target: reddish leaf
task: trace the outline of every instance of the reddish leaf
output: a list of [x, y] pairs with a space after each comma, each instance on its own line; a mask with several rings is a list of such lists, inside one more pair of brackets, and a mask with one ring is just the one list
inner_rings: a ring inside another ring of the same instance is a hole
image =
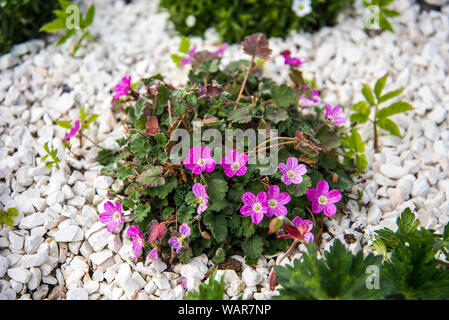
[[155, 220], [152, 220], [149, 225], [148, 228], [150, 235], [148, 239], [149, 244], [150, 243], [154, 242], [158, 239], [162, 239], [165, 235], [167, 231], [167, 229], [164, 223], [159, 223]]
[[269, 274], [268, 283], [269, 281], [269, 287], [270, 291], [273, 291], [277, 284], [277, 277], [275, 273], [275, 269], [273, 268], [272, 268]]
[[212, 84], [208, 84], [206, 87], [206, 93], [207, 97], [212, 98], [218, 97], [224, 90], [215, 80], [212, 80]]
[[241, 44], [242, 44], [244, 52], [249, 55], [259, 57], [265, 59], [269, 58], [271, 52], [268, 41], [265, 35], [261, 33], [256, 33], [249, 36], [246, 36]]
[[297, 228], [292, 224], [288, 222], [284, 222], [284, 226], [283, 224], [284, 229], [288, 234], [291, 238], [297, 239], [301, 239], [301, 235], [302, 236]]
[[206, 50], [202, 50], [195, 53], [193, 57], [193, 61], [192, 64], [197, 67], [202, 63], [210, 60], [215, 59], [215, 58], [212, 52]]
[[157, 117], [153, 115], [149, 117], [147, 122], [145, 126], [146, 128], [146, 133], [151, 136], [154, 136], [160, 132], [160, 130]]

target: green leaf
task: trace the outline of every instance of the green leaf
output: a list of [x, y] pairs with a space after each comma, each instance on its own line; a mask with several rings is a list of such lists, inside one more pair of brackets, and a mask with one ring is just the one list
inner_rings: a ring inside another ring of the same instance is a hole
[[192, 218], [196, 211], [193, 207], [184, 205], [182, 205], [178, 210], [178, 222], [181, 224], [189, 222]]
[[204, 176], [207, 186], [207, 192], [209, 196], [209, 204], [208, 209], [212, 211], [219, 211], [226, 207], [227, 203], [226, 196], [226, 192], [228, 191], [228, 187], [226, 182], [223, 177], [223, 176], [220, 172], [216, 172], [211, 174], [205, 174]]
[[130, 151], [140, 158], [145, 158], [146, 154], [148, 154], [149, 153], [151, 149], [151, 145], [149, 144], [148, 140], [140, 135], [135, 135], [133, 140], [131, 141], [130, 146]]
[[182, 102], [175, 101], [174, 106], [174, 110], [177, 115], [181, 116], [187, 109], [187, 103], [186, 105], [185, 101], [180, 101]]
[[352, 145], [355, 151], [360, 153], [364, 153], [365, 151], [365, 144], [357, 130], [354, 127], [351, 131], [351, 135]]
[[136, 119], [138, 119], [143, 115], [146, 104], [146, 101], [143, 99], [136, 101], [135, 110], [135, 115]]
[[250, 238], [243, 244], [244, 256], [254, 259], [257, 259], [262, 254], [263, 248], [263, 239], [259, 236], [255, 236]]
[[48, 141], [46, 142], [45, 142], [43, 147], [46, 152], [49, 153], [50, 153], [48, 145]]
[[402, 113], [413, 109], [413, 107], [408, 103], [402, 101], [398, 101], [398, 102], [393, 103], [389, 106], [381, 109], [376, 113], [376, 117], [379, 118], [385, 118], [395, 114]]
[[85, 122], [82, 127], [84, 129], [88, 129], [91, 123], [93, 123], [99, 116], [99, 114], [94, 114], [90, 116]]
[[149, 187], [156, 187], [161, 186], [165, 184], [165, 179], [163, 176], [163, 167], [161, 166], [155, 166], [157, 167], [152, 167], [146, 170], [139, 175], [136, 179], [136, 181], [144, 186]]
[[382, 11], [380, 11], [379, 14], [379, 25], [382, 29], [387, 31], [394, 32], [394, 30], [392, 26], [388, 20], [386, 18]]
[[215, 216], [211, 213], [204, 212], [204, 216], [203, 221], [205, 225], [209, 228], [213, 236], [217, 241], [217, 242], [221, 242], [225, 240], [228, 234], [227, 222], [225, 217], [223, 215], [219, 215]]
[[134, 212], [134, 222], [136, 223], [140, 223], [144, 221], [144, 220], [148, 215], [151, 211], [151, 206], [149, 205], [138, 204]]
[[180, 62], [182, 59], [182, 57], [176, 54], [171, 54], [171, 58], [174, 63], [179, 67], [180, 67]]
[[366, 168], [368, 163], [365, 155], [363, 154], [359, 155], [358, 153], [355, 157], [356, 159], [355, 163], [359, 171], [359, 172], [363, 172]]
[[58, 0], [59, 3], [62, 9], [65, 11], [65, 9], [71, 5], [73, 5], [73, 3], [67, 0]]
[[244, 107], [240, 107], [228, 113], [228, 117], [227, 115], [228, 120], [234, 123], [247, 123], [251, 121], [252, 119], [249, 108]]
[[399, 95], [403, 92], [404, 88], [400, 88], [400, 89], [395, 90], [387, 93], [380, 98], [378, 102], [379, 104], [384, 102], [395, 97]]
[[8, 216], [12, 218], [13, 217], [15, 217], [19, 215], [19, 213], [17, 209], [15, 208], [8, 208], [7, 210]]
[[378, 102], [381, 96], [382, 91], [385, 86], [387, 79], [387, 78], [389, 74], [388, 73], [381, 78], [376, 81], [374, 89], [374, 92], [377, 99]]
[[162, 218], [165, 220], [173, 214], [175, 209], [172, 207], [166, 207], [162, 212]]
[[69, 29], [71, 30], [66, 30], [66, 31], [65, 35], [60, 38], [56, 44], [56, 46], [62, 45], [63, 44], [71, 37], [76, 33], [76, 29]]
[[225, 291], [226, 285], [223, 274], [219, 283], [216, 279], [216, 271], [214, 271], [207, 281], [200, 284], [198, 291], [193, 290], [188, 292], [188, 294], [184, 296], [183, 300], [223, 300]]
[[395, 17], [400, 15], [400, 13], [398, 11], [394, 10], [386, 9], [384, 8], [381, 10], [384, 15], [390, 17]]
[[356, 111], [368, 117], [370, 115], [371, 111], [370, 107], [368, 105], [365, 101], [361, 101], [351, 106], [351, 110]]
[[84, 28], [88, 27], [89, 26], [93, 23], [93, 21], [95, 14], [95, 7], [92, 3], [92, 5], [90, 5], [86, 13], [85, 18], [86, 19], [82, 19], [81, 23], [81, 27]]
[[393, 135], [400, 137], [401, 135], [399, 129], [395, 123], [391, 120], [387, 118], [380, 118], [382, 119], [378, 119], [377, 122], [376, 122], [379, 127], [387, 131]]
[[279, 107], [283, 108], [288, 107], [294, 105], [296, 105], [298, 101], [298, 97], [296, 93], [292, 88], [287, 85], [284, 84], [279, 87], [272, 87], [271, 90], [272, 95], [275, 102]]
[[269, 120], [276, 124], [282, 121], [289, 119], [289, 116], [286, 110], [284, 109], [277, 110], [273, 109], [268, 109], [265, 114], [265, 117]]
[[187, 54], [189, 50], [190, 46], [190, 41], [187, 37], [183, 36], [181, 36], [181, 40], [178, 51]]
[[55, 120], [54, 122], [61, 127], [65, 129], [70, 129], [72, 128], [72, 124], [68, 121], [62, 120]]
[[370, 88], [367, 84], [363, 84], [362, 93], [365, 98], [370, 105], [373, 106], [375, 105], [374, 96], [373, 98], [372, 92]]
[[304, 175], [302, 176], [303, 180], [301, 183], [297, 184], [291, 184], [287, 186], [286, 187], [286, 188], [288, 192], [291, 196], [299, 197], [306, 194], [308, 189], [311, 187], [311, 181], [309, 177], [310, 176]]
[[80, 114], [80, 122], [83, 123], [86, 118], [88, 114], [88, 113], [85, 112], [84, 104], [80, 109], [79, 116]]
[[382, 299], [389, 295], [392, 289], [391, 284], [384, 280], [382, 277], [378, 278], [379, 282], [379, 288], [373, 289], [368, 288], [369, 277], [371, 273], [367, 271], [370, 268], [380, 268], [381, 261], [382, 257], [369, 254], [365, 257], [361, 251], [354, 255], [337, 239], [335, 239], [329, 251], [325, 251], [323, 259], [317, 259], [317, 251], [313, 244], [308, 244], [308, 254], [303, 254], [303, 261], [295, 259], [292, 266], [287, 264], [284, 268], [280, 266], [274, 267], [278, 281], [282, 286], [279, 296], [273, 299], [315, 299], [338, 300], [355, 300]]
[[366, 123], [368, 121], [368, 117], [366, 115], [357, 112], [350, 115], [350, 118], [351, 122], [356, 122], [360, 124]]
[[38, 30], [41, 31], [42, 31], [50, 33], [55, 33], [66, 28], [65, 24], [65, 20], [62, 20], [58, 18], [46, 24]]

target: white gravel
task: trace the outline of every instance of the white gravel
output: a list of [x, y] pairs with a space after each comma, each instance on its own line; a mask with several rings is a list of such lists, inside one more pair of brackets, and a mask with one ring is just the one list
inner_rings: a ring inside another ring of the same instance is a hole
[[[70, 42], [60, 47], [55, 46], [56, 36], [47, 45], [41, 40], [32, 40], [14, 47], [10, 53], [0, 57], [0, 201], [7, 207], [16, 207], [20, 214], [15, 218], [13, 227], [2, 226], [0, 230], [0, 299], [181, 299], [186, 292], [180, 282], [186, 277], [186, 287], [190, 290], [198, 287], [212, 263], [204, 255], [194, 258], [189, 265], [176, 265], [173, 272], [168, 272], [166, 264], [160, 261], [148, 268], [134, 262], [131, 242], [123, 226], [111, 235], [98, 220], [98, 212], [102, 212], [107, 190], [115, 181], [99, 174], [101, 167], [94, 160], [98, 148], [83, 140], [83, 147], [91, 146], [90, 150], [79, 148], [80, 140], [72, 139], [73, 150], [78, 160], [63, 151], [62, 141], [65, 131], [52, 123], [57, 119], [75, 120], [81, 106], [101, 116], [87, 133], [103, 147], [112, 148], [116, 145], [115, 139], [123, 135], [123, 130], [109, 109], [114, 85], [126, 74], [135, 79], [160, 73], [175, 86], [182, 85], [186, 79], [186, 70], [176, 68], [170, 58], [170, 53], [176, 53], [179, 42], [165, 13], [156, 13], [157, 3], [153, 1], [135, 0], [129, 6], [120, 1], [97, 0], [97, 12], [92, 30], [98, 41], [84, 46], [79, 50], [79, 59], [70, 58]], [[266, 63], [265, 72], [280, 82], [287, 79], [288, 71], [278, 53], [286, 48], [308, 62], [303, 69], [306, 77], [316, 80], [323, 102], [343, 105], [348, 113], [350, 105], [362, 99], [360, 92], [362, 83], [372, 83], [386, 72], [390, 73], [387, 89], [406, 88], [402, 98], [415, 106], [413, 111], [395, 117], [403, 137], [380, 136], [381, 153], [375, 155], [372, 148], [372, 128], [368, 125], [362, 129], [362, 137], [369, 141], [366, 152], [369, 162], [365, 184], [354, 186], [353, 195], [363, 189], [363, 207], [360, 211], [354, 199], [349, 202], [347, 214], [339, 214], [326, 221], [329, 231], [323, 234], [322, 248], [327, 248], [335, 237], [343, 241], [345, 235], [352, 234], [357, 241], [346, 245], [353, 251], [369, 252], [374, 230], [384, 227], [396, 228], [395, 221], [401, 211], [407, 206], [416, 211], [422, 225], [440, 231], [449, 220], [449, 132], [448, 121], [449, 99], [449, 6], [444, 7], [442, 12], [419, 12], [419, 8], [406, 0], [397, 0], [396, 5], [402, 16], [391, 20], [396, 34], [385, 32], [371, 39], [363, 30], [363, 9], [358, 4], [355, 17], [342, 16], [340, 24], [333, 28], [325, 28], [314, 34], [291, 33], [285, 40], [271, 38], [272, 58]], [[271, 257], [261, 256], [256, 266], [247, 266], [242, 257], [233, 256], [242, 263], [242, 274], [223, 269], [227, 285], [226, 298], [235, 299], [242, 294], [244, 299], [269, 299], [274, 293], [268, 291], [268, 272], [281, 259], [279, 254]], [[47, 169], [39, 160], [44, 154], [43, 145], [47, 140], [50, 148], [59, 148], [60, 168]], [[192, 42], [200, 48], [216, 48], [218, 39], [211, 31], [204, 40], [195, 37]], [[225, 63], [240, 58], [246, 58], [237, 44], [229, 47], [223, 58]], [[300, 258], [305, 247], [301, 246], [291, 259]], [[281, 264], [292, 263], [287, 257]]]

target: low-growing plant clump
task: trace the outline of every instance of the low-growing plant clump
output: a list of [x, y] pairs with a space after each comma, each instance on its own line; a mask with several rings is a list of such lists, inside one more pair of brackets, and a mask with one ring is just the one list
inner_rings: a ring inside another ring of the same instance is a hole
[[263, 33], [270, 37], [285, 37], [290, 30], [305, 31], [310, 32], [315, 31], [324, 26], [334, 25], [340, 13], [345, 9], [353, 5], [354, 0], [264, 0], [254, 1], [248, 0], [231, 2], [224, 0], [207, 1], [199, 0], [188, 1], [178, 0], [162, 0], [159, 5], [170, 13], [170, 19], [181, 34], [187, 36], [202, 36], [207, 28], [214, 27], [223, 41], [231, 43], [240, 42], [246, 35], [257, 32]]
[[[105, 166], [102, 172], [124, 181], [124, 189], [116, 194], [111, 190], [108, 196], [116, 202], [107, 202], [100, 218], [111, 231], [123, 222], [122, 209], [133, 211], [134, 221], [127, 234], [133, 239], [137, 259], [142, 249], [147, 253], [147, 263], [160, 259], [174, 261], [175, 257], [186, 264], [192, 255], [206, 254], [217, 262], [222, 262], [228, 254], [243, 251], [248, 263], [254, 263], [261, 253], [271, 254], [289, 247], [288, 239], [320, 242], [324, 216], [332, 217], [346, 200], [353, 183], [350, 174], [358, 171], [354, 160], [343, 162], [344, 148], [340, 142], [346, 131], [341, 125], [345, 122], [341, 107], [320, 106], [319, 94], [296, 67], [302, 64], [287, 51], [282, 53], [290, 70], [291, 83], [278, 85], [271, 79], [263, 77], [261, 70], [263, 62], [271, 53], [266, 38], [260, 33], [245, 38], [241, 47], [252, 59], [235, 61], [226, 66], [221, 66], [221, 53], [199, 51], [185, 57], [183, 64], [192, 66], [186, 88], [176, 89], [164, 82], [159, 75], [132, 83], [130, 77], [126, 77], [116, 86], [113, 107], [115, 111], [125, 113], [124, 124], [129, 134], [118, 141], [120, 149], [99, 151], [98, 161]], [[253, 145], [247, 137], [239, 142], [231, 140], [231, 150], [215, 149], [213, 141], [207, 145], [200, 139], [197, 145], [190, 144], [199, 127], [214, 130], [214, 139], [227, 133], [253, 129], [265, 134], [263, 140]], [[299, 230], [292, 239], [288, 234], [268, 235], [268, 228], [272, 217], [290, 218]], [[175, 162], [171, 157], [178, 141], [171, 137], [179, 128], [188, 133], [187, 144], [189, 151]], [[270, 151], [277, 161], [272, 174], [261, 174], [270, 164], [265, 154]], [[311, 115], [305, 116], [302, 109], [315, 110]], [[269, 131], [274, 129], [279, 130], [274, 137]], [[257, 157], [256, 163], [247, 161]]]

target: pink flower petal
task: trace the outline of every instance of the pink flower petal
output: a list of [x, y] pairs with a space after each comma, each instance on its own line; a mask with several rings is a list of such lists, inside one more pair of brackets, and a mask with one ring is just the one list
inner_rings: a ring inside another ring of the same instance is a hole
[[267, 194], [268, 192], [268, 200], [273, 199], [277, 200], [277, 199], [279, 195], [280, 190], [278, 186], [276, 185], [271, 185], [268, 189]]
[[327, 193], [329, 191], [329, 187], [328, 183], [324, 180], [322, 180], [318, 182], [316, 189], [318, 193], [318, 194], [322, 195]]
[[324, 207], [324, 206], [319, 204], [316, 202], [312, 202], [312, 212], [314, 213], [318, 213], [322, 211], [323, 211]]
[[328, 199], [328, 203], [335, 203], [341, 200], [342, 196], [341, 192], [337, 189], [336, 189], [329, 191], [326, 196]]
[[261, 212], [254, 212], [252, 215], [252, 222], [255, 224], [259, 224], [263, 218], [264, 214]]
[[249, 192], [246, 192], [246, 193], [242, 195], [242, 200], [244, 204], [252, 206], [253, 205], [257, 202], [257, 198], [256, 197], [253, 193]]
[[240, 213], [245, 216], [251, 216], [253, 212], [252, 207], [252, 205], [243, 205], [240, 209]]
[[325, 215], [330, 217], [331, 216], [335, 215], [336, 213], [336, 207], [335, 205], [331, 203], [327, 203], [325, 207], [324, 206], [324, 211], [323, 211]]

